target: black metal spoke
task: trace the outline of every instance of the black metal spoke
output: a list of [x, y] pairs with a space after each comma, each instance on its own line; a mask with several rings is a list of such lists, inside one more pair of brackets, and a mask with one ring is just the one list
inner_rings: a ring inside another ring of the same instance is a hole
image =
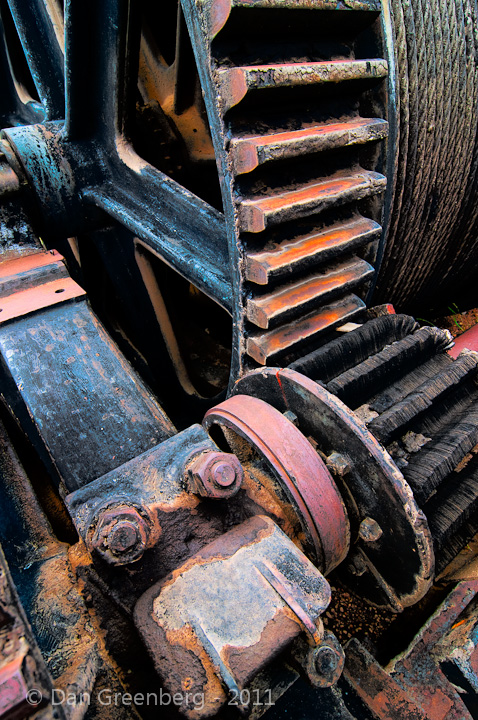
[[123, 131], [130, 87], [125, 79], [130, 77], [129, 66], [136, 56], [130, 44], [136, 47], [139, 42], [131, 22], [129, 0], [68, 0], [65, 9], [66, 133], [67, 140], [95, 139], [109, 152], [114, 149], [115, 138]]
[[34, 83], [45, 112], [46, 118], [50, 120], [60, 119], [64, 117], [64, 90], [63, 53], [56, 36], [52, 20], [44, 3], [33, 0], [7, 0], [9, 5]]

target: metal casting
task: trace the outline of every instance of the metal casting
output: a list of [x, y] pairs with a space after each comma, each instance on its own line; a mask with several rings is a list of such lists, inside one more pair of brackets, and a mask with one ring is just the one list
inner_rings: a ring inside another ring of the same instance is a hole
[[[173, 700], [167, 716], [277, 718], [293, 684], [311, 704], [304, 717], [409, 719], [471, 718], [476, 710], [476, 584], [472, 569], [458, 582], [443, 572], [478, 531], [478, 353], [451, 351], [451, 334], [395, 313], [389, 304], [370, 309], [370, 298], [398, 300], [403, 310], [417, 298], [437, 307], [442, 291], [460, 290], [457, 278], [473, 276], [475, 262], [477, 141], [475, 57], [478, 17], [474, 3], [356, 0], [139, 0], [0, 0], [0, 546], [0, 716], [83, 720], [158, 716], [137, 699], [104, 710], [99, 699], [103, 689], [136, 698], [163, 691]], [[348, 591], [374, 605], [384, 627], [375, 635], [355, 637], [355, 602], [342, 624], [332, 605]], [[39, 703], [29, 703], [31, 689], [39, 693]]]

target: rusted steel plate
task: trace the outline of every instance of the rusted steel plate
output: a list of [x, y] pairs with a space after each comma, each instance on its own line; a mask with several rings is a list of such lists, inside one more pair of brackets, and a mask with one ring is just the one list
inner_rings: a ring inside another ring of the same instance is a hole
[[251, 90], [261, 90], [269, 88], [286, 87], [293, 87], [313, 84], [334, 83], [356, 80], [366, 80], [386, 77], [388, 72], [387, 61], [380, 59], [369, 59], [365, 60], [337, 60], [317, 62], [262, 65], [232, 68], [219, 70], [216, 77], [223, 112], [238, 104]]
[[263, 334], [251, 335], [247, 338], [247, 353], [261, 365], [265, 365], [273, 358], [304, 342], [311, 340], [313, 336], [326, 329], [345, 323], [366, 307], [365, 303], [359, 298], [354, 295], [348, 295], [339, 301], [323, 307], [318, 311], [310, 313], [299, 320]]
[[9, 296], [0, 299], [0, 324], [3, 324], [12, 319], [22, 317], [54, 305], [81, 298], [86, 295], [85, 291], [75, 282], [70, 278], [62, 278], [42, 284], [38, 286], [17, 292]]
[[345, 647], [346, 660], [344, 674], [354, 689], [367, 706], [373, 710], [375, 716], [381, 720], [428, 720], [428, 715], [421, 711], [413, 702], [406, 693], [377, 662], [369, 652], [356, 640], [352, 639]]
[[269, 196], [252, 199], [244, 198], [239, 204], [239, 218], [241, 230], [245, 232], [258, 233], [263, 231], [266, 227], [283, 222], [300, 218], [326, 209], [335, 205], [365, 198], [383, 192], [386, 186], [386, 177], [376, 172], [362, 170], [350, 175], [343, 175], [298, 187], [292, 190], [278, 190]]
[[326, 466], [306, 438], [286, 417], [262, 400], [247, 396], [236, 395], [207, 412], [204, 421], [207, 428], [214, 424], [223, 425], [240, 435], [266, 459], [280, 483], [284, 484], [287, 492], [299, 510], [313, 539], [320, 566], [324, 571], [330, 571], [344, 559], [348, 551], [350, 530], [348, 518], [342, 499]]
[[[181, 694], [180, 710], [190, 718], [199, 718], [214, 715], [226, 701], [229, 693], [237, 697], [259, 670], [289, 644], [304, 628], [314, 644], [319, 644], [324, 630], [320, 618], [330, 601], [330, 589], [326, 580], [289, 539], [269, 518], [258, 516], [247, 521], [204, 548], [162, 582], [152, 587], [138, 602], [135, 613], [135, 622], [169, 692]], [[195, 704], [194, 695], [202, 698], [201, 706]]]
[[331, 298], [338, 293], [352, 289], [356, 284], [361, 283], [374, 274], [374, 268], [364, 260], [352, 258], [346, 262], [331, 267], [324, 273], [315, 275], [299, 282], [281, 286], [269, 294], [248, 299], [246, 309], [248, 319], [259, 327], [266, 329], [274, 322], [290, 319], [292, 315], [298, 315], [307, 312], [313, 305]]
[[382, 139], [387, 136], [388, 124], [385, 120], [373, 118], [354, 118], [341, 123], [318, 124], [293, 131], [267, 134], [258, 136], [245, 136], [232, 139], [230, 148], [236, 175], [250, 172], [260, 165], [273, 160], [280, 160], [311, 152], [318, 152]]

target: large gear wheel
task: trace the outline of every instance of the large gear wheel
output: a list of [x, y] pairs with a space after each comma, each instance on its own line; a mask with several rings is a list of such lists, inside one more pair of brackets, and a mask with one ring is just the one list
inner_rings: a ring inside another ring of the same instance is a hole
[[[316, 717], [318, 706], [329, 717], [443, 720], [443, 710], [468, 720], [478, 682], [475, 669], [477, 585], [448, 568], [478, 530], [476, 352], [450, 358], [450, 334], [370, 303], [394, 300], [401, 309], [420, 301], [437, 308], [441, 292], [457, 292], [476, 250], [476, 2], [460, 0], [163, 0], [0, 0], [1, 137], [0, 142], [0, 450], [0, 566], [0, 714], [3, 685], [17, 688], [4, 717], [63, 718], [64, 705], [55, 710], [54, 691], [75, 695], [74, 718], [155, 716], [139, 703], [101, 711], [99, 690], [142, 695], [151, 689], [181, 696], [180, 712], [190, 718], [259, 716], [303, 674], [315, 689], [304, 718]], [[366, 649], [355, 639], [343, 650], [325, 614], [331, 599], [340, 585], [382, 611], [400, 657], [387, 654], [385, 632]], [[35, 712], [29, 708], [31, 687], [43, 698]], [[416, 667], [427, 669], [417, 682]]]

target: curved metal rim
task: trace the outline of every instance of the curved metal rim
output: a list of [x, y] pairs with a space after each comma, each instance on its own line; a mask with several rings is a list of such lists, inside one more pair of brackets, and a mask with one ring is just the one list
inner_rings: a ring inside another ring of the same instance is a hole
[[350, 529], [347, 513], [340, 494], [327, 467], [304, 435], [281, 413], [263, 400], [246, 395], [236, 395], [208, 411], [203, 422], [208, 429], [213, 423], [222, 424], [236, 432], [262, 454], [266, 459], [300, 511], [311, 535], [319, 558], [323, 557], [325, 571], [329, 572], [340, 564], [348, 553], [350, 539]]
[[[307, 397], [308, 401], [331, 411], [347, 428], [347, 432], [360, 442], [372, 463], [371, 467], [379, 471], [382, 479], [387, 483], [386, 490], [394, 495], [402, 510], [402, 515], [406, 518], [415, 537], [415, 548], [398, 547], [397, 551], [402, 555], [407, 552], [411, 553], [416, 561], [417, 567], [411, 589], [407, 592], [398, 592], [390, 597], [390, 602], [396, 610], [413, 604], [422, 598], [431, 586], [434, 573], [434, 554], [432, 536], [425, 516], [416, 503], [410, 487], [388, 453], [349, 408], [321, 386], [297, 372], [287, 369], [268, 368], [250, 372], [237, 382], [234, 389], [235, 394], [247, 392], [246, 381], [253, 378], [258, 384], [248, 390], [257, 396], [259, 387], [268, 380], [272, 383], [279, 407], [289, 408], [289, 399], [286, 395], [287, 386], [295, 388]], [[292, 406], [290, 409], [298, 414]]]

